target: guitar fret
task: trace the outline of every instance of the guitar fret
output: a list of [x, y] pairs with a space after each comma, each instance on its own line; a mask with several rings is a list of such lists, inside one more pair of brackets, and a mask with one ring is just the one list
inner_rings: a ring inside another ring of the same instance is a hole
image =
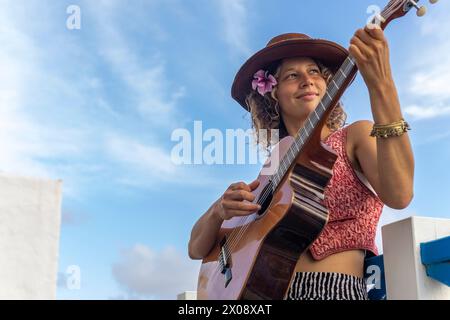
[[333, 85], [334, 84], [337, 89], [339, 89], [339, 87], [334, 80], [333, 78], [332, 80]]
[[334, 87], [330, 87], [328, 91], [329, 91], [330, 94], [334, 96], [337, 92], [336, 88]]
[[[317, 118], [319, 118], [319, 115], [318, 117], [317, 113], [315, 108], [314, 113]], [[322, 106], [323, 107], [322, 103], [320, 103]]]
[[290, 148], [289, 149], [290, 161], [288, 162], [290, 162], [295, 158], [295, 154], [293, 150]]
[[302, 132], [302, 137], [308, 136], [311, 132], [311, 130], [306, 126], [305, 125], [305, 129], [303, 133]]
[[353, 66], [349, 65], [345, 67], [345, 72], [348, 73], [349, 73], [352, 68], [352, 67]]
[[289, 148], [288, 151], [288, 155], [292, 158], [293, 157], [293, 153], [291, 148]]
[[279, 165], [270, 182], [273, 192], [278, 185], [291, 165], [304, 146], [306, 142], [315, 129], [315, 127], [330, 107], [331, 103], [336, 97], [352, 71], [355, 65], [355, 63], [352, 57], [348, 56], [337, 72], [334, 75], [331, 80], [332, 84], [328, 85], [324, 95], [315, 109], [313, 113], [311, 113], [304, 125], [299, 131], [292, 144], [287, 151], [285, 155], [281, 160]]
[[302, 145], [296, 138], [295, 143], [297, 146], [298, 151], [300, 151], [302, 146]]
[[294, 146], [296, 150], [295, 149], [295, 153], [298, 153], [300, 150], [297, 143], [295, 141], [293, 145]]
[[352, 59], [348, 59], [348, 60], [350, 63], [351, 64], [347, 63], [346, 68], [349, 67], [349, 71], [348, 69], [349, 72], [355, 65], [355, 64]]

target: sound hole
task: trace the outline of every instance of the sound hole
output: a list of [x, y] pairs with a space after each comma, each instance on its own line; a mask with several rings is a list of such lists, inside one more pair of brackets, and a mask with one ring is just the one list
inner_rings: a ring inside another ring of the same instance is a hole
[[271, 202], [273, 197], [272, 184], [270, 181], [264, 188], [259, 197], [257, 203], [261, 205], [261, 209], [258, 211], [258, 215], [261, 216], [265, 213]]

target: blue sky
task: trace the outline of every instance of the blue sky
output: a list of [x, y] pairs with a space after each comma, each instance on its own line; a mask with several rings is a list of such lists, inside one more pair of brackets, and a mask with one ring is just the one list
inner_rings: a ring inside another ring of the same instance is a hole
[[[187, 255], [187, 244], [193, 224], [232, 182], [254, 180], [261, 165], [175, 165], [171, 160], [171, 149], [177, 144], [170, 138], [176, 128], [185, 128], [193, 134], [194, 121], [202, 121], [203, 130], [214, 128], [224, 133], [226, 129], [250, 129], [249, 117], [230, 96], [231, 83], [237, 70], [250, 55], [264, 46], [271, 37], [286, 32], [300, 32], [338, 42], [346, 48], [354, 32], [367, 22], [369, 5], [385, 6], [386, 1], [281, 1], [231, 0], [96, 0], [74, 1], [0, 0], [0, 114], [3, 120], [0, 129], [0, 170], [6, 173], [63, 180], [62, 220], [59, 259], [59, 282], [57, 295], [59, 299], [173, 298], [182, 291], [195, 289], [199, 263], [190, 261]], [[391, 23], [385, 33], [390, 45], [392, 66], [404, 115], [412, 127], [410, 135], [415, 155], [415, 198], [405, 210], [385, 209], [380, 225], [411, 215], [450, 217], [449, 195], [450, 129], [450, 79], [449, 2], [442, 1], [429, 8], [426, 17], [417, 18], [414, 12]], [[363, 79], [359, 76], [342, 98], [350, 122], [371, 117], [368, 95]], [[79, 265], [81, 273], [81, 289], [71, 291], [65, 284], [67, 267]], [[68, 30], [66, 8], [76, 4], [81, 10], [81, 30]]]

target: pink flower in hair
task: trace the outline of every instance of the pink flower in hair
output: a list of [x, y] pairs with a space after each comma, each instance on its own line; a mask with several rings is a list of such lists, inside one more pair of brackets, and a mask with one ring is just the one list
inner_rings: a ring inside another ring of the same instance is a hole
[[273, 88], [277, 83], [275, 77], [270, 74], [268, 74], [268, 71], [265, 71], [261, 69], [255, 73], [253, 77], [254, 79], [252, 82], [252, 86], [253, 90], [257, 90], [260, 95], [264, 96], [266, 92], [271, 92]]

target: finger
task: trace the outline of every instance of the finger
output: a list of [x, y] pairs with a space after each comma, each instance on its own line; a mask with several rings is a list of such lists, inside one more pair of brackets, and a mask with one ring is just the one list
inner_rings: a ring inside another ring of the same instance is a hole
[[260, 209], [260, 205], [253, 203], [246, 202], [242, 201], [232, 201], [224, 200], [222, 206], [227, 210], [237, 210], [250, 211], [252, 212]]
[[351, 44], [348, 50], [349, 50], [350, 54], [355, 58], [357, 62], [360, 61], [364, 61], [365, 59], [365, 58], [358, 47], [356, 45], [352, 44]]
[[375, 39], [380, 41], [384, 41], [385, 39], [384, 32], [380, 26], [376, 24], [371, 24], [370, 26], [366, 25], [364, 29], [371, 37]]
[[228, 199], [240, 201], [245, 200], [252, 202], [255, 198], [255, 195], [252, 193], [248, 191], [244, 190], [240, 189], [242, 190], [237, 190], [231, 191], [228, 195]]
[[372, 45], [374, 40], [370, 35], [366, 29], [358, 29], [355, 33], [355, 35], [354, 36], [360, 39], [366, 46], [370, 46]]
[[[350, 43], [357, 48], [361, 56], [364, 58], [371, 56], [372, 52], [371, 48], [370, 48], [356, 36], [355, 36], [351, 39]], [[356, 59], [356, 56], [355, 57]]]
[[242, 189], [247, 191], [251, 191], [250, 187], [245, 183], [241, 181], [242, 182], [232, 183], [234, 184], [230, 185], [230, 189], [233, 190], [238, 190]]
[[255, 190], [260, 184], [260, 182], [257, 178], [256, 180], [252, 181], [249, 185], [251, 191]]

